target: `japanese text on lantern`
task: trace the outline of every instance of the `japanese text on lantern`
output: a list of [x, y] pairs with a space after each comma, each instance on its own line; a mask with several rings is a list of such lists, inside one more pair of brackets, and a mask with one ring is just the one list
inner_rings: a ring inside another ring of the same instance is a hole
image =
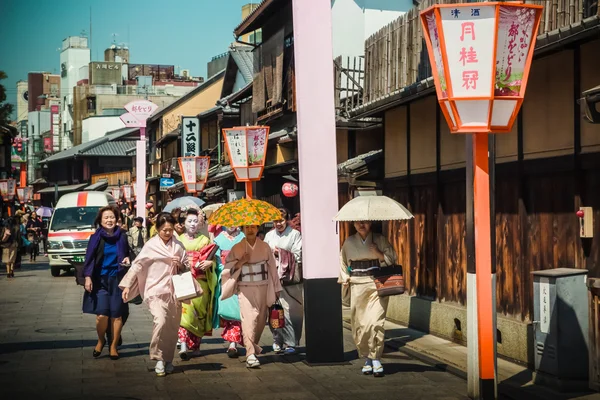
[[265, 128], [258, 129], [249, 131], [248, 140], [248, 144], [250, 148], [249, 154], [250, 156], [248, 164], [250, 166], [262, 165], [264, 160], [265, 152], [266, 130]]
[[[459, 62], [461, 62], [463, 67], [462, 74], [462, 87], [466, 90], [477, 90], [477, 82], [479, 78], [479, 69], [476, 67], [479, 61], [477, 57], [476, 34], [475, 25], [475, 21], [466, 21], [461, 23], [461, 33], [459, 40], [461, 41]], [[470, 17], [479, 17], [480, 13], [480, 9], [471, 8]], [[461, 10], [455, 8], [450, 14], [455, 18], [459, 18]]]
[[230, 150], [231, 162], [232, 166], [235, 167], [247, 166], [247, 138], [245, 132], [242, 130], [227, 130], [226, 132], [228, 145]]

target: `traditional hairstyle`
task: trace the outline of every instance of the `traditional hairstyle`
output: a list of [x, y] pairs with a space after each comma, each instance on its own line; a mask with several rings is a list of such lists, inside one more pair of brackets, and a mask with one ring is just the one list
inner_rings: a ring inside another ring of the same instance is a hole
[[158, 214], [156, 222], [156, 227], [157, 231], [161, 229], [165, 224], [165, 223], [169, 223], [173, 225], [173, 227], [176, 223], [174, 216], [170, 213], [164, 212], [162, 212]]

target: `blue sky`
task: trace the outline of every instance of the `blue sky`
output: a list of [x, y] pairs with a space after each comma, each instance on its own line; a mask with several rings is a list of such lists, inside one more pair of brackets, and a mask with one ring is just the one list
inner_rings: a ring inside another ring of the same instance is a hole
[[126, 42], [130, 49], [130, 62], [156, 64], [175, 65], [176, 72], [180, 69], [189, 69], [193, 76], [206, 76], [206, 64], [213, 56], [223, 53], [234, 39], [232, 31], [241, 21], [241, 6], [253, 2], [249, 0], [176, 0], [172, 1], [146, 0], [0, 0], [0, 69], [7, 73], [8, 79], [1, 82], [7, 89], [8, 102], [16, 103], [16, 81], [27, 79], [27, 73], [31, 71], [46, 71], [59, 74], [59, 50], [65, 37], [79, 35], [84, 29], [89, 37], [90, 21], [90, 5], [92, 9], [92, 61], [103, 60], [103, 51], [113, 43], [113, 33], [117, 43]]

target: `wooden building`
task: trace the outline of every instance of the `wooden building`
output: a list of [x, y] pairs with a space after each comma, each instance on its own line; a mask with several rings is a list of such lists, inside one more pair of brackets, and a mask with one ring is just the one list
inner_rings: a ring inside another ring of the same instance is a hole
[[[498, 350], [501, 355], [526, 363], [533, 363], [531, 328], [533, 318], [533, 300], [532, 271], [564, 267], [589, 269], [589, 277], [600, 277], [600, 125], [583, 123], [579, 101], [582, 91], [600, 85], [600, 19], [597, 7], [586, 1], [574, 1], [569, 9], [545, 8], [524, 104], [511, 133], [492, 137], [493, 211], [495, 222], [495, 263], [497, 271], [496, 298], [498, 317]], [[393, 297], [387, 317], [418, 329], [465, 343], [467, 246], [465, 166], [465, 135], [451, 134], [439, 108], [418, 17], [419, 12], [432, 5], [432, 0], [426, 1], [371, 37], [365, 44], [365, 80], [362, 104], [350, 111], [350, 119], [381, 118], [383, 125], [384, 173], [377, 185], [384, 193], [408, 207], [415, 216], [413, 221], [384, 224], [383, 229], [399, 254], [409, 295]], [[594, 209], [594, 239], [579, 238], [579, 220], [575, 213], [581, 205]], [[338, 135], [338, 155], [347, 139]], [[350, 197], [342, 192], [340, 205]], [[341, 233], [348, 235], [347, 226]]]

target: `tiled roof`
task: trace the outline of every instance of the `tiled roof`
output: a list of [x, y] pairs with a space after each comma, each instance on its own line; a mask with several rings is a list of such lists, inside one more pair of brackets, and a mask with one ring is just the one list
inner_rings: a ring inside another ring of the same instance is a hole
[[338, 174], [352, 173], [364, 167], [367, 163], [371, 161], [379, 158], [383, 156], [383, 151], [382, 149], [376, 150], [365, 153], [337, 165]]
[[[111, 131], [104, 136], [79, 145], [55, 154], [41, 161], [41, 164], [53, 162], [76, 157], [86, 153], [90, 150], [104, 143], [116, 140], [127, 136], [139, 131], [139, 128], [122, 128], [117, 130]], [[135, 141], [132, 146], [130, 141], [130, 146], [128, 149], [135, 145]]]
[[252, 47], [246, 46], [232, 46], [229, 53], [238, 67], [239, 71], [244, 78], [246, 84], [252, 82], [253, 78], [253, 60]]
[[107, 156], [121, 157], [128, 156], [127, 151], [137, 144], [135, 140], [119, 140], [117, 141], [109, 141], [101, 144], [95, 147], [89, 149], [85, 151], [80, 155], [85, 156], [92, 156], [109, 157]]

